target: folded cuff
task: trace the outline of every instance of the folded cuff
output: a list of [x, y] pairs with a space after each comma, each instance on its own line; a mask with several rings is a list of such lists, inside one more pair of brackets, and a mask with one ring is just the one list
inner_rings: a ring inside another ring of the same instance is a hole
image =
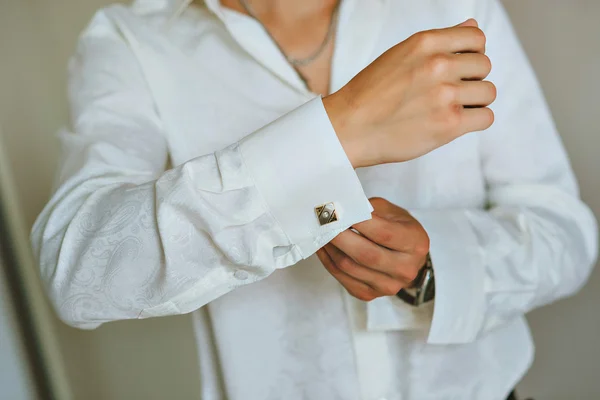
[[[303, 258], [307, 258], [343, 230], [354, 224], [370, 219], [372, 208], [364, 192], [361, 184], [338, 139], [329, 119], [320, 97], [317, 97], [242, 140], [240, 144], [240, 150], [247, 168], [270, 211], [294, 245], [298, 247]], [[315, 212], [315, 207], [330, 202], [334, 203], [338, 220], [321, 226]]]
[[473, 341], [481, 329], [483, 323], [485, 310], [485, 294], [484, 290], [485, 268], [481, 251], [477, 238], [471, 227], [468, 217], [469, 211], [462, 210], [436, 211], [409, 211], [424, 227], [430, 238], [430, 253], [434, 269], [436, 290], [434, 304], [433, 318], [427, 342], [434, 344], [453, 344], [465, 343]]

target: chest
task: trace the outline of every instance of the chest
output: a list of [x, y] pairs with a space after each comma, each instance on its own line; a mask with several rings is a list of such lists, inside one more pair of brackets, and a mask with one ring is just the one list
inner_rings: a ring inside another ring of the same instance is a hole
[[[250, 44], [244, 46], [227, 33], [217, 28], [197, 31], [182, 24], [159, 44], [135, 49], [144, 71], [160, 117], [164, 123], [172, 165], [178, 165], [196, 157], [217, 151], [237, 141], [311, 99], [316, 95], [303, 89], [303, 85], [293, 81], [294, 69], [286, 70], [270, 49], [254, 50], [266, 57], [259, 62]], [[477, 135], [473, 134], [464, 137], [419, 159], [408, 162], [383, 165], [357, 170], [367, 196], [380, 196], [407, 208], [481, 207], [485, 200], [485, 180], [482, 174]], [[372, 43], [353, 40], [352, 33], [339, 29], [332, 69], [332, 88], [339, 87], [394, 43], [402, 40], [412, 32], [392, 33], [385, 26], [377, 34]]]

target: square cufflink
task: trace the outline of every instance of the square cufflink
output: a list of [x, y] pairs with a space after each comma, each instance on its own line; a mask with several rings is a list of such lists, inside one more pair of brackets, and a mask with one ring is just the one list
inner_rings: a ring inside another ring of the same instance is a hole
[[315, 211], [318, 219], [321, 226], [328, 224], [332, 222], [337, 221], [337, 216], [334, 204], [333, 202], [329, 202], [331, 203], [326, 203], [322, 205], [315, 207]]

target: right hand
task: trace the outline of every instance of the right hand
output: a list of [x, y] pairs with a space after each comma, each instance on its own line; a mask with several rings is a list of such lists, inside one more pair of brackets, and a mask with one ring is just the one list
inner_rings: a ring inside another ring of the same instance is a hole
[[400, 289], [409, 287], [425, 263], [429, 248], [429, 236], [421, 224], [406, 210], [382, 198], [371, 198], [369, 200], [374, 209], [372, 219], [353, 225], [355, 232], [349, 229], [342, 232], [316, 253], [323, 265], [352, 296], [364, 301], [369, 301], [379, 297], [396, 295]]
[[417, 33], [385, 52], [337, 92], [323, 99], [325, 107], [345, 152], [355, 168], [385, 163], [406, 161], [423, 155], [469, 132], [484, 130], [492, 125], [494, 118], [493, 113], [487, 106], [495, 100], [497, 88], [490, 82], [482, 81], [491, 72], [491, 62], [485, 54], [485, 35], [478, 27], [477, 22], [471, 19], [455, 27]]

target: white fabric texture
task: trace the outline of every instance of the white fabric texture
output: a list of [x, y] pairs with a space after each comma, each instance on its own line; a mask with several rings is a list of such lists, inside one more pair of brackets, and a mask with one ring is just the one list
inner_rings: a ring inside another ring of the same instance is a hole
[[[497, 0], [422, 1], [344, 0], [340, 9], [331, 76], [331, 91], [338, 89], [385, 50], [418, 31], [457, 24], [471, 16], [477, 18], [488, 37], [487, 52], [494, 66], [490, 79], [498, 86], [495, 126], [484, 132], [469, 134], [417, 160], [353, 170], [338, 141], [319, 96], [309, 92], [258, 23], [211, 0], [200, 6], [177, 0], [139, 0], [131, 6], [114, 5], [98, 12], [82, 35], [69, 69], [72, 127], [59, 135], [65, 151], [54, 194], [33, 227], [32, 240], [51, 299], [63, 321], [87, 330], [109, 321], [194, 312], [203, 400], [343, 399], [354, 400], [503, 399], [529, 367], [534, 351], [524, 317], [525, 312], [576, 292], [586, 281], [598, 252], [596, 219], [579, 198], [577, 184], [540, 89], [506, 15]], [[381, 298], [367, 304], [349, 297], [312, 254], [345, 228], [370, 218], [372, 196], [379, 196], [410, 210], [429, 232], [436, 279], [436, 300], [418, 310], [393, 297]], [[334, 201], [340, 220], [320, 227], [313, 207]]]

